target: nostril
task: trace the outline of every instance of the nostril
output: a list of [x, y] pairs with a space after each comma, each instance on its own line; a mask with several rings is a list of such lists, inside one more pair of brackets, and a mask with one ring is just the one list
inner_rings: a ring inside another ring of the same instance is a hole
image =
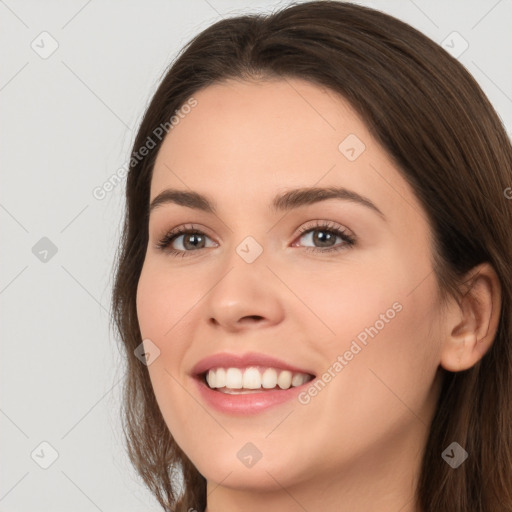
[[253, 320], [258, 321], [263, 319], [263, 317], [258, 315], [249, 315], [242, 318], [241, 321], [249, 320]]

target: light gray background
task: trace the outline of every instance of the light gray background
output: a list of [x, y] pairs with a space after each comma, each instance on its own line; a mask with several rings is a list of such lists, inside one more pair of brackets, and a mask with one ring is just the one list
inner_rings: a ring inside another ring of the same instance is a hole
[[[161, 510], [133, 473], [123, 449], [118, 412], [121, 373], [118, 347], [109, 330], [111, 267], [119, 234], [123, 203], [123, 182], [99, 201], [92, 193], [128, 162], [130, 148], [141, 116], [164, 71], [182, 45], [213, 22], [230, 14], [271, 9], [289, 2], [220, 0], [164, 1], [77, 0], [65, 2], [0, 0], [1, 38], [0, 96], [2, 122], [0, 218], [1, 230], [0, 296], [1, 310], [1, 402], [0, 406], [1, 452], [0, 506], [2, 512], [76, 511], [154, 511]], [[445, 40], [459, 52], [467, 40], [469, 47], [459, 58], [481, 85], [512, 134], [512, 0], [433, 1], [419, 0], [373, 1], [361, 2], [398, 16], [440, 43]], [[55, 255], [44, 253], [45, 246], [34, 246], [45, 236], [58, 248]], [[48, 442], [59, 456], [47, 470], [39, 466], [51, 462], [52, 450], [41, 442]], [[43, 54], [51, 50], [52, 37], [59, 45], [51, 56]], [[52, 36], [39, 36], [44, 30]]]

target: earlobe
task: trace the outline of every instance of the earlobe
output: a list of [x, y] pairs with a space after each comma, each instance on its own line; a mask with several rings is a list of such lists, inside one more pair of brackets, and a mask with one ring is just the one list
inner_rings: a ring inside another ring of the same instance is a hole
[[493, 267], [488, 263], [482, 263], [470, 271], [464, 281], [466, 288], [458, 304], [454, 304], [446, 316], [445, 330], [446, 334], [441, 350], [441, 358], [440, 363], [443, 368], [453, 372], [464, 371], [474, 366], [485, 354], [491, 347], [497, 333], [501, 308], [501, 287], [499, 279]]

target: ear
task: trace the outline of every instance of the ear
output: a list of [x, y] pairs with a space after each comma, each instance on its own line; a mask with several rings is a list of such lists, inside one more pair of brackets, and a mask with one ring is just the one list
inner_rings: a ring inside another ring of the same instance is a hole
[[441, 365], [444, 369], [454, 372], [466, 370], [472, 367], [482, 358], [492, 345], [497, 332], [501, 309], [501, 285], [498, 277], [493, 267], [488, 263], [482, 263], [469, 272], [464, 282], [467, 287], [459, 303], [450, 309], [446, 319], [447, 335], [441, 349]]

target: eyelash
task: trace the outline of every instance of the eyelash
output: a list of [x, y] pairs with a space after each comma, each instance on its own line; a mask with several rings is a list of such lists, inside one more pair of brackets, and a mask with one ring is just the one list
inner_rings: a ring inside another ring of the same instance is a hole
[[[300, 239], [306, 233], [313, 231], [322, 231], [330, 233], [342, 239], [344, 243], [336, 246], [326, 248], [310, 247], [305, 247], [305, 249], [315, 253], [322, 253], [337, 252], [349, 248], [355, 244], [355, 237], [348, 234], [346, 229], [339, 227], [332, 223], [323, 221], [318, 221], [312, 226], [310, 225], [302, 227], [299, 231], [298, 238]], [[172, 242], [181, 235], [192, 234], [198, 234], [202, 236], [208, 236], [192, 225], [188, 227], [183, 226], [169, 232], [156, 244], [156, 248], [173, 256], [179, 256], [183, 257], [192, 252], [197, 252], [196, 250], [186, 251], [169, 248]]]

